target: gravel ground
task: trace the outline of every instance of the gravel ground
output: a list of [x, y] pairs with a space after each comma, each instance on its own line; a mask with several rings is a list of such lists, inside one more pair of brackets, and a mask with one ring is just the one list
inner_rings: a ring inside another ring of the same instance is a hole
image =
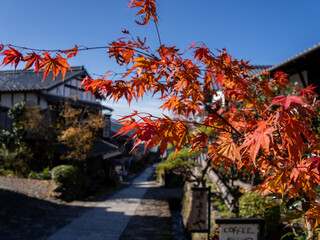
[[165, 188], [159, 185], [155, 180], [154, 175], [152, 175], [149, 179], [151, 186], [147, 191], [129, 222], [127, 226], [120, 237], [120, 240], [167, 240], [171, 239], [176, 240], [183, 240], [188, 239], [180, 234], [172, 234], [176, 231], [172, 228], [177, 225], [173, 224], [172, 214], [170, 210], [168, 200], [173, 199], [181, 199], [183, 193], [181, 188]]
[[[133, 179], [125, 183], [120, 187], [113, 188], [109, 187], [102, 188], [98, 194], [86, 200], [82, 201], [65, 202], [51, 196], [51, 192], [55, 187], [53, 181], [45, 181], [25, 179], [9, 177], [0, 177], [0, 240], [42, 240], [46, 239], [54, 233], [97, 205], [101, 201], [105, 200], [112, 195], [128, 186]], [[152, 175], [148, 181], [153, 181], [153, 187], [149, 188], [121, 236], [120, 239], [132, 239], [136, 240], [143, 239], [185, 239], [172, 236], [172, 220], [168, 202], [168, 198], [180, 198], [182, 193], [181, 189], [167, 189], [160, 186], [154, 180]]]
[[0, 240], [39, 240], [46, 239], [58, 230], [68, 224], [96, 205], [100, 199], [104, 199], [118, 191], [123, 189], [128, 183], [124, 184], [122, 187], [114, 188], [109, 187], [101, 189], [102, 191], [97, 195], [83, 201], [64, 202], [51, 196], [51, 192], [54, 188], [54, 181], [45, 181], [8, 177], [0, 177]]

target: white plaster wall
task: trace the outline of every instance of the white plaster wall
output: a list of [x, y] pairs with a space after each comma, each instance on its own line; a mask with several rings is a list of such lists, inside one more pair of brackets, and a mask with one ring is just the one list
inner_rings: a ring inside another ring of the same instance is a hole
[[38, 96], [35, 94], [31, 93], [27, 93], [26, 96], [26, 102], [29, 106], [33, 106], [37, 105], [38, 101]]
[[43, 109], [48, 107], [47, 101], [43, 98], [40, 98], [40, 108]]
[[13, 103], [15, 103], [19, 102], [24, 101], [24, 93], [14, 93], [13, 98]]
[[81, 81], [76, 79], [72, 79], [72, 80], [67, 83], [77, 88], [71, 88], [67, 86], [66, 87], [64, 83], [56, 88], [50, 90], [48, 93], [54, 95], [58, 96], [71, 97], [75, 97], [76, 95], [77, 99], [80, 99], [86, 101], [90, 101], [95, 102], [95, 98], [94, 97], [90, 92], [88, 93], [84, 93], [84, 91], [79, 89], [81, 82]]
[[49, 91], [48, 92], [48, 93], [53, 95], [57, 95], [57, 91], [56, 88], [54, 88]]
[[64, 96], [68, 97], [68, 95], [69, 97], [71, 93], [70, 92], [70, 88], [66, 87], [65, 88], [65, 92]]
[[64, 84], [60, 85], [57, 87], [57, 95], [59, 96], [63, 96]]
[[64, 94], [63, 95], [64, 91], [63, 91], [64, 89], [64, 84], [63, 84], [59, 86], [54, 88], [47, 92], [50, 94], [58, 96], [63, 96]]
[[76, 93], [76, 89], [72, 88], [69, 88], [70, 94], [70, 96], [74, 96]]
[[70, 82], [70, 86], [71, 85], [75, 87], [77, 87], [77, 80], [76, 79], [72, 79]]
[[6, 106], [9, 107], [11, 107], [11, 93], [4, 93], [2, 94], [1, 95], [1, 103]]
[[[295, 85], [298, 86], [303, 86], [302, 82], [298, 73], [295, 74], [289, 77], [289, 81]], [[305, 80], [307, 85], [308, 85], [308, 74], [306, 70], [304, 71], [302, 71], [302, 76], [303, 74], [304, 80]]]
[[84, 94], [84, 92], [80, 90], [76, 91], [78, 92], [78, 98], [82, 100], [84, 100], [83, 96]]

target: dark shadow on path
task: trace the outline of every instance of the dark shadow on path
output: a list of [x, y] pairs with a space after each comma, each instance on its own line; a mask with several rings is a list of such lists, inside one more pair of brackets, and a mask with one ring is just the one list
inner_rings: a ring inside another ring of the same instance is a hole
[[162, 240], [172, 239], [172, 221], [171, 212], [169, 208], [168, 199], [173, 198], [180, 198], [182, 193], [181, 189], [168, 189], [160, 186], [158, 187], [153, 187], [148, 189], [142, 200], [140, 204], [137, 208], [134, 215], [130, 220], [127, 226], [122, 234], [120, 238], [122, 240], [133, 239], [145, 239], [149, 240], [153, 239]]
[[0, 189], [0, 240], [33, 239], [45, 239], [62, 227], [70, 223], [71, 221], [80, 216], [90, 208], [85, 207], [69, 206], [61, 204], [57, 204], [49, 201], [42, 200], [11, 191]]

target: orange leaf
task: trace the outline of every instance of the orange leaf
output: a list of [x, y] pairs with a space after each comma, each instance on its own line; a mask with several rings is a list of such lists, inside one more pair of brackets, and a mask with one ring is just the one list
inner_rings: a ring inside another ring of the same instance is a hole
[[146, 25], [150, 19], [151, 15], [156, 23], [158, 23], [158, 22], [156, 10], [156, 1], [154, 0], [131, 0], [131, 1], [128, 6], [130, 8], [138, 8], [142, 9], [135, 15], [141, 17], [142, 21], [139, 21], [135, 20], [136, 23], [140, 25]]
[[24, 56], [23, 61], [28, 61], [24, 69], [25, 70], [31, 67], [32, 67], [33, 63], [35, 66], [35, 71], [37, 71], [39, 75], [40, 65], [41, 60], [42, 62], [42, 57], [34, 52], [30, 53], [27, 54], [29, 55], [25, 57]]
[[67, 61], [67, 59], [60, 57], [62, 56], [58, 54], [55, 58], [51, 58], [49, 52], [46, 52], [42, 54], [45, 56], [43, 60], [40, 65], [40, 68], [44, 68], [43, 78], [42, 82], [47, 77], [50, 72], [51, 71], [53, 75], [53, 80], [55, 80], [56, 76], [59, 74], [60, 70], [63, 77], [63, 81], [65, 76], [67, 68], [71, 71], [72, 71]]
[[250, 154], [251, 160], [255, 165], [256, 163], [256, 158], [260, 149], [262, 148], [269, 152], [270, 142], [273, 141], [273, 133], [274, 129], [268, 126], [266, 121], [260, 121], [257, 126], [258, 126], [255, 130], [252, 135], [247, 136], [244, 142], [240, 148], [239, 146], [239, 150], [244, 149], [248, 150], [246, 149], [250, 148]]
[[78, 46], [76, 44], [75, 47], [73, 49], [62, 51], [61, 52], [65, 54], [69, 53], [67, 56], [67, 58], [75, 57], [77, 54], [78, 50]]
[[8, 47], [12, 50], [6, 50], [0, 53], [6, 56], [3, 61], [1, 65], [7, 66], [6, 65], [10, 63], [11, 63], [11, 67], [14, 63], [15, 67], [16, 68], [21, 59], [22, 60], [23, 60], [23, 56], [20, 52], [15, 49], [11, 47]]

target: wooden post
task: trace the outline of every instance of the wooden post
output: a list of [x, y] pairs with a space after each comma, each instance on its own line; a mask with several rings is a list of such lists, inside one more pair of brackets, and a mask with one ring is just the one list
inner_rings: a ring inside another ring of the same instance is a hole
[[[207, 240], [209, 240], [210, 235], [210, 231], [211, 225], [210, 227], [211, 213], [211, 187], [204, 187], [200, 188], [196, 187], [192, 187], [194, 188], [190, 188], [194, 191], [198, 191], [200, 195], [198, 201], [205, 200], [207, 201], [205, 205], [201, 204], [203, 207], [198, 208], [197, 206], [202, 202], [193, 202], [192, 205], [191, 216], [190, 214], [191, 219], [188, 224], [189, 224], [191, 228], [189, 231], [192, 232], [198, 232], [207, 233]], [[203, 225], [204, 221], [205, 220], [200, 217], [205, 215], [202, 215], [205, 214], [207, 218], [207, 226]], [[201, 196], [200, 191], [205, 192], [207, 193], [206, 199], [203, 199]], [[208, 212], [204, 213], [203, 213], [204, 209]], [[193, 194], [193, 197], [198, 195]], [[194, 198], [193, 201], [197, 201]]]
[[211, 227], [211, 186], [209, 186], [208, 189], [208, 229], [207, 240], [209, 240]]

